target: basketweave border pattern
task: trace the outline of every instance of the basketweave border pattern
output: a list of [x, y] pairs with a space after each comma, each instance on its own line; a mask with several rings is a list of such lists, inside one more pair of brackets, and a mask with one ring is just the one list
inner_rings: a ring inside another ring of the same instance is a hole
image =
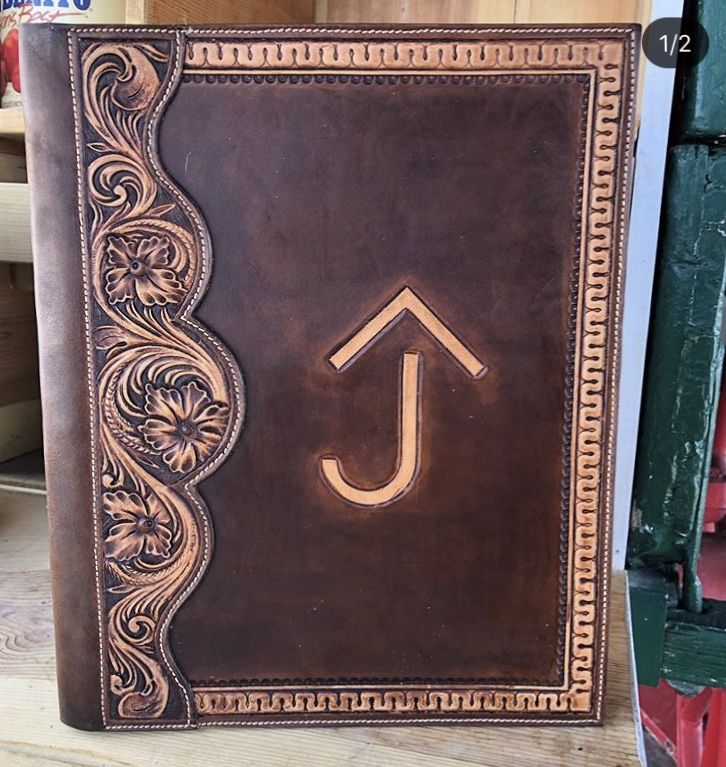
[[[161, 113], [183, 73], [287, 73], [313, 77], [327, 72], [453, 74], [565, 72], [592, 74], [594, 86], [588, 145], [591, 153], [582, 212], [582, 248], [577, 310], [572, 424], [570, 558], [568, 564], [567, 674], [563, 687], [496, 688], [448, 685], [440, 690], [429, 685], [334, 685], [286, 689], [254, 686], [190, 688], [169, 656], [167, 633], [171, 616], [201, 577], [211, 552], [211, 529], [205, 532], [204, 556], [198, 551], [197, 567], [184, 576], [162, 611], [164, 628], [155, 634], [154, 645], [167, 686], [176, 686], [183, 705], [171, 716], [165, 707], [149, 715], [118, 716], [119, 709], [104, 708], [104, 721], [110, 729], [147, 729], [194, 726], [198, 714], [202, 724], [328, 723], [332, 722], [499, 721], [598, 721], [603, 693], [605, 614], [612, 492], [612, 452], [621, 288], [620, 284], [628, 165], [618, 154], [630, 150], [633, 106], [635, 41], [630, 27], [556, 29], [356, 29], [292, 28], [237, 30], [189, 30], [157, 29], [72, 29], [68, 39], [77, 132], [84, 127], [78, 37], [107, 39], [123, 31], [125, 44], [140, 47], [164, 40], [169, 44], [168, 70], [163, 76], [164, 91], [149, 98], [155, 112], [144, 117], [150, 175], [170, 193], [187, 217], [187, 229], [196, 230], [197, 262], [211, 269], [208, 237], [200, 216], [156, 164], [155, 134]], [[96, 552], [102, 685], [107, 702], [116, 693], [106, 664], [108, 647], [103, 538], [96, 484], [94, 496], [99, 547]], [[192, 486], [220, 462], [240, 431], [242, 404], [239, 400], [204, 468], [191, 473], [184, 484], [199, 524], [209, 524]], [[88, 297], [89, 385], [94, 379], [92, 290], [99, 282], [93, 271], [102, 259], [90, 252], [86, 218], [81, 216]], [[194, 343], [200, 343], [200, 331], [190, 316], [208, 277], [188, 278], [195, 291], [179, 297], [183, 323], [188, 321]], [[223, 362], [223, 348], [202, 332], [212, 365], [226, 365], [228, 403], [239, 374], [230, 361]], [[97, 436], [107, 415], [92, 397], [90, 420]], [[404, 39], [411, 34], [462, 35], [462, 39], [430, 40]], [[86, 180], [81, 176], [79, 155], [79, 201], [86, 207]], [[300, 35], [301, 39], [255, 40], [255, 36]], [[505, 33], [513, 37], [505, 42], [495, 37]]]

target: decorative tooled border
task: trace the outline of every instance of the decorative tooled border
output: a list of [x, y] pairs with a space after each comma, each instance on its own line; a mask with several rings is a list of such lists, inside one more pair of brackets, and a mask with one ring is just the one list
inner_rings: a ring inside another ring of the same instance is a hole
[[[584, 182], [581, 265], [577, 318], [573, 399], [569, 585], [567, 635], [568, 671], [565, 686], [498, 689], [492, 687], [432, 689], [431, 685], [274, 687], [195, 688], [193, 702], [201, 724], [373, 722], [597, 721], [601, 718], [612, 485], [612, 454], [624, 229], [633, 107], [635, 42], [632, 28], [510, 28], [333, 29], [311, 28], [189, 30], [186, 42], [179, 30], [73, 29], [69, 50], [79, 156], [79, 195], [86, 275], [89, 388], [99, 393], [91, 399], [91, 423], [94, 436], [94, 501], [100, 548], [97, 557], [104, 722], [113, 729], [191, 726], [195, 717], [187, 684], [169, 656], [166, 634], [172, 615], [203, 573], [209, 558], [211, 534], [206, 512], [193, 486], [221, 460], [239, 431], [243, 406], [238, 369], [218, 341], [190, 317], [206, 283], [210, 262], [208, 239], [199, 214], [162, 172], [156, 156], [155, 134], [158, 118], [183, 70], [185, 74], [237, 72], [315, 76], [326, 72], [451, 74], [591, 72], [595, 84], [588, 138], [590, 183]], [[117, 341], [117, 333], [136, 333], [141, 317], [156, 344], [159, 316], [205, 361], [191, 373], [142, 376], [144, 392], [129, 384], [126, 413], [108, 406], [110, 390], [117, 391], [124, 374], [105, 370], [127, 350], [129, 336]], [[164, 437], [174, 417], [174, 404], [193, 401], [212, 423], [190, 469]], [[110, 145], [90, 139], [122, 123], [130, 127], [136, 152], [134, 172], [125, 167], [99, 172]], [[128, 286], [129, 271], [141, 249], [150, 266], [164, 271], [166, 299], [158, 306], [147, 289]], [[120, 509], [153, 526], [158, 542], [149, 544], [151, 533], [145, 533], [139, 554], [118, 542], [130, 520], [119, 513]], [[116, 73], [89, 80], [93, 65], [117, 56]], [[143, 669], [130, 673], [128, 648], [143, 644]], [[128, 172], [142, 182], [132, 194], [111, 180]], [[94, 112], [93, 93], [110, 96], [110, 106]], [[132, 611], [150, 600], [156, 608], [153, 616]], [[145, 229], [150, 209], [163, 231]], [[443, 40], [405, 39], [410, 35], [442, 35]], [[126, 87], [140, 72], [145, 75], [141, 88]], [[143, 592], [148, 574], [164, 573]], [[154, 495], [161, 496], [165, 510], [152, 507]], [[102, 39], [123, 32], [125, 42]], [[100, 497], [107, 523], [101, 528]], [[87, 180], [80, 169], [89, 166]]]
[[[573, 403], [572, 500], [568, 572], [569, 615], [566, 647], [568, 665], [565, 683], [561, 688], [473, 689], [458, 688], [431, 689], [431, 685], [352, 686], [281, 689], [273, 686], [195, 687], [195, 699], [199, 715], [278, 718], [297, 713], [327, 721], [330, 715], [359, 717], [364, 713], [377, 722], [376, 714], [484, 714], [580, 714], [585, 719], [599, 719], [603, 684], [593, 673], [604, 666], [602, 635], [596, 636], [600, 625], [604, 633], [605, 586], [599, 580], [608, 558], [604, 539], [610, 532], [599, 530], [602, 482], [605, 378], [615, 379], [607, 364], [612, 276], [618, 278], [622, 247], [616, 253], [612, 245], [617, 215], [617, 195], [624, 196], [616, 177], [622, 134], [621, 110], [632, 93], [632, 83], [622, 81], [634, 53], [632, 35], [613, 40], [447, 41], [353, 41], [325, 40], [212, 42], [191, 40], [188, 45], [184, 76], [204, 79], [253, 75], [261, 81], [274, 74], [310, 81], [347, 71], [373, 79], [394, 72], [419, 76], [497, 73], [591, 72], [595, 80], [595, 97], [587, 139], [593, 156], [588, 171], [596, 179], [583, 205], [583, 248], [577, 317]], [[611, 513], [608, 502], [603, 519]]]
[[[578, 143], [579, 149], [577, 181], [572, 197], [574, 211], [582, 210], [583, 182], [589, 158], [588, 134], [593, 73], [530, 72], [515, 75], [498, 72], [483, 74], [460, 75], [440, 72], [411, 76], [405, 73], [352, 75], [339, 72], [313, 75], [275, 74], [214, 72], [203, 74], [197, 71], [191, 73], [185, 69], [182, 78], [182, 83], [209, 84], [251, 84], [252, 88], [288, 84], [303, 87], [310, 82], [346, 84], [366, 88], [384, 84], [412, 83], [417, 85], [436, 84], [462, 88], [488, 86], [505, 87], [512, 83], [559, 86], [563, 83], [578, 83], [582, 85], [581, 109], [578, 121]], [[559, 611], [557, 626], [557, 671], [546, 679], [534, 677], [519, 680], [519, 685], [531, 689], [554, 684], [552, 676], [564, 681], [569, 587], [567, 570], [570, 553], [569, 537], [570, 477], [574, 353], [579, 292], [579, 258], [575, 258], [567, 297], [568, 311], [567, 349], [565, 371], [565, 392], [563, 400], [561, 503]], [[497, 679], [482, 677], [408, 678], [399, 676], [382, 678], [344, 678], [349, 687], [372, 686], [376, 685], [410, 689], [417, 686], [458, 687], [488, 687], [494, 689], [512, 686], [499, 684]], [[193, 689], [262, 689], [277, 690], [302, 686], [321, 686], [338, 680], [307, 678], [289, 678], [282, 681], [268, 678], [239, 680], [235, 678], [210, 681], [204, 678], [190, 680]], [[573, 239], [578, 253], [581, 242], [581, 219], [575, 215], [572, 223]]]

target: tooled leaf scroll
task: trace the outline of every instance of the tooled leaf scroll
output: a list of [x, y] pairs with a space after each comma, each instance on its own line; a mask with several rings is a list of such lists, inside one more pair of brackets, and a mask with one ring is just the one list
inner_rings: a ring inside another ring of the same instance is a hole
[[81, 204], [85, 216], [88, 328], [95, 388], [96, 488], [102, 547], [99, 566], [99, 612], [106, 618], [102, 623], [104, 715], [105, 722], [177, 721], [190, 724], [194, 717], [190, 691], [170, 654], [166, 637], [171, 617], [205, 571], [211, 551], [211, 525], [205, 508], [193, 485], [218, 465], [239, 431], [243, 408], [241, 376], [229, 353], [215, 337], [190, 316], [204, 290], [212, 264], [208, 238], [201, 215], [164, 172], [157, 157], [156, 138], [160, 117], [179, 77], [182, 53], [179, 36], [172, 38], [123, 42], [88, 39], [80, 52], [81, 118], [85, 175], [81, 182]]

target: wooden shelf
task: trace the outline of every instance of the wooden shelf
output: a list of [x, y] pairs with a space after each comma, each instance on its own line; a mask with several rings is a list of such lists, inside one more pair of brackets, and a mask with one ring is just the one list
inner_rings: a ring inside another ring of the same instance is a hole
[[31, 263], [32, 259], [30, 227], [30, 203], [28, 187], [27, 183], [0, 182], [0, 208], [3, 212], [3, 224], [0, 230], [0, 261]]
[[42, 495], [45, 495], [45, 481], [43, 451], [39, 449], [0, 463], [0, 490], [4, 490]]
[[25, 130], [24, 117], [21, 109], [0, 109], [0, 138], [4, 138], [14, 140], [23, 140]]

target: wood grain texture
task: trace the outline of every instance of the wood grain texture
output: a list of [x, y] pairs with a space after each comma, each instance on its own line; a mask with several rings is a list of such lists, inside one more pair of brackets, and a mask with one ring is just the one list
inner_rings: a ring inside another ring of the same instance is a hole
[[[46, 485], [44, 467], [43, 449], [39, 448], [31, 450], [6, 461], [0, 462], [0, 490], [36, 494], [46, 496]], [[38, 426], [39, 444], [42, 444], [42, 431], [40, 421], [40, 404], [38, 401]]]
[[23, 114], [21, 109], [13, 109], [7, 108], [0, 111], [0, 137], [5, 139], [16, 140], [22, 140], [25, 128]]
[[[31, 266], [25, 264], [0, 263], [0, 461], [4, 461], [39, 447], [42, 442], [39, 391], [37, 336]], [[24, 185], [1, 184], [7, 186], [28, 188]]]
[[649, 0], [590, 0], [586, 2], [579, 0], [516, 0], [515, 23], [596, 23], [633, 22], [640, 23], [645, 13], [645, 4], [649, 4]]
[[28, 287], [22, 270], [30, 269], [28, 265], [18, 264], [0, 263], [0, 406], [20, 401], [39, 398], [37, 335], [33, 291]]
[[188, 733], [82, 733], [59, 723], [53, 674], [52, 628], [44, 498], [0, 494], [0, 709], [0, 763], [5, 767], [46, 767], [71, 764], [92, 767], [149, 765], [150, 754], [164, 754], [164, 765], [205, 764], [212, 753], [217, 767], [248, 765], [285, 765], [331, 767], [350, 762], [360, 765], [390, 765], [394, 767], [462, 767], [466, 765], [536, 767], [542, 766], [629, 767], [642, 764], [638, 756], [638, 730], [631, 702], [632, 685], [623, 573], [614, 576], [607, 706], [603, 728], [533, 727], [522, 728], [472, 727], [258, 729], [210, 728]]
[[29, 506], [25, 496], [0, 491], [0, 589], [0, 675], [11, 674], [31, 680], [53, 681], [54, 675], [52, 624], [50, 620], [50, 580], [47, 537], [47, 525], [44, 509], [45, 499], [35, 499]]
[[14, 182], [27, 183], [27, 170], [23, 144], [20, 142], [0, 137], [0, 182]]
[[437, 0], [400, 0], [396, 2], [389, 0], [318, 0], [315, 5], [315, 21], [320, 22], [356, 23], [510, 23], [514, 20], [516, 0], [445, 0], [441, 3]]
[[[0, 462], [5, 462], [41, 447], [42, 441], [41, 407], [40, 400], [37, 398], [0, 405]], [[19, 387], [9, 386], [10, 391]]]
[[726, 687], [726, 603], [722, 601], [703, 599], [703, 613], [695, 614], [683, 609], [678, 609], [670, 611], [666, 625], [662, 669], [663, 678], [677, 682], [710, 687]]
[[28, 188], [27, 184], [0, 182], [0, 210], [2, 210], [2, 226], [0, 226], [0, 261], [17, 262], [30, 262], [32, 258], [30, 239], [30, 208]]
[[315, 20], [319, 22], [358, 23], [474, 23], [485, 24], [508, 23], [578, 23], [631, 22], [642, 23], [648, 18], [651, 0], [553, 0], [448, 0], [441, 2], [434, 0], [402, 0], [395, 2], [388, 0], [318, 0], [315, 4]]
[[312, 21], [314, 15], [313, 0], [206, 0], [202, 2], [195, 0], [127, 0], [127, 22], [135, 24], [195, 24], [218, 23], [227, 24], [308, 23]]

